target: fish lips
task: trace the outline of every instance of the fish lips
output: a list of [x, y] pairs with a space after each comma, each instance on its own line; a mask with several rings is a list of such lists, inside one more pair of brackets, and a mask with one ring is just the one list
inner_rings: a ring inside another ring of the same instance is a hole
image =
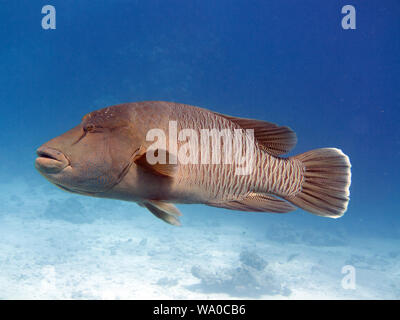
[[43, 146], [38, 148], [36, 152], [38, 156], [35, 161], [35, 166], [38, 171], [44, 174], [55, 174], [61, 172], [65, 168], [70, 165], [70, 163], [66, 156], [60, 151], [56, 149], [47, 146]]

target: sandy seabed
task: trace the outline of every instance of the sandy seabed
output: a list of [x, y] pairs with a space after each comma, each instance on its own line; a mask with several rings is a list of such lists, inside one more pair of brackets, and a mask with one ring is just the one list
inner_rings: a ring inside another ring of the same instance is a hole
[[[300, 229], [274, 219], [273, 223], [260, 226], [260, 216], [221, 212], [217, 209], [204, 206], [180, 206], [184, 215], [181, 228], [170, 226], [157, 219], [144, 209], [132, 203], [75, 196], [61, 191], [45, 182], [36, 184], [17, 179], [0, 185], [0, 299], [259, 299], [400, 299], [400, 241], [380, 238], [355, 238], [345, 234], [327, 234], [318, 230]], [[355, 289], [343, 289], [342, 284], [342, 267], [351, 264], [356, 272]]]

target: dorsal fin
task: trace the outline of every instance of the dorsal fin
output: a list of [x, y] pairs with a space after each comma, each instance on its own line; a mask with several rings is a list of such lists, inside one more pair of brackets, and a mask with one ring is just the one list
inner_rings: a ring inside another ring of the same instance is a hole
[[268, 194], [254, 193], [252, 192], [247, 195], [247, 197], [241, 200], [236, 200], [227, 202], [219, 203], [207, 203], [207, 205], [228, 209], [233, 210], [245, 211], [252, 212], [263, 212], [282, 213], [286, 213], [292, 211], [297, 208], [285, 201]]
[[[166, 154], [166, 164], [159, 163], [151, 164], [147, 161], [146, 154], [146, 149], [143, 147], [141, 147], [140, 150], [135, 157], [134, 162], [139, 166], [155, 174], [167, 177], [172, 177], [176, 174], [177, 166], [176, 161], [172, 161], [173, 155], [168, 152], [169, 151], [163, 150]], [[157, 149], [155, 153], [162, 151]]]
[[268, 152], [269, 154], [277, 156], [284, 154], [288, 152], [295, 146], [297, 142], [297, 138], [295, 132], [287, 126], [279, 126], [273, 123], [268, 122], [260, 120], [243, 118], [235, 117], [214, 112], [214, 113], [227, 119], [235, 123], [244, 129], [254, 129], [254, 134], [257, 141], [261, 148]]

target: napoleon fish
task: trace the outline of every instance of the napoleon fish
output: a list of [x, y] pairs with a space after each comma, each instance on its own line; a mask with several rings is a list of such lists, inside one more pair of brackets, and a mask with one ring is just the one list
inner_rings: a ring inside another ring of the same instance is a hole
[[[294, 147], [297, 141], [296, 135], [290, 128], [259, 120], [235, 117], [188, 105], [161, 101], [148, 101], [112, 106], [86, 114], [77, 126], [58, 137], [54, 138], [37, 149], [36, 168], [47, 180], [66, 191], [95, 197], [116, 199], [135, 202], [146, 208], [157, 217], [173, 225], [179, 225], [180, 210], [173, 204], [201, 204], [239, 211], [284, 213], [292, 211], [298, 207], [316, 215], [334, 218], [340, 217], [347, 211], [351, 175], [349, 158], [340, 150], [335, 148], [321, 148], [290, 157], [281, 157]], [[217, 152], [228, 154], [229, 149], [239, 160], [249, 149], [232, 150], [224, 139], [216, 148], [206, 146], [203, 150], [215, 161], [199, 161], [199, 154], [192, 150], [203, 146], [205, 139], [198, 140], [207, 129], [211, 132], [246, 132], [238, 142], [252, 141], [252, 156], [242, 163], [252, 163], [252, 169], [244, 174], [237, 174], [238, 164], [233, 161], [218, 162], [218, 157], [211, 157]], [[155, 134], [165, 131], [166, 137]], [[177, 130], [172, 135], [171, 128]]]

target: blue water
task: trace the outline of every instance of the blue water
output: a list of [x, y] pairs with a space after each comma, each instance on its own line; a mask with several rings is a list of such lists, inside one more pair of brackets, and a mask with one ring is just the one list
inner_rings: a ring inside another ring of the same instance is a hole
[[[144, 298], [172, 298], [176, 299], [195, 298], [374, 298], [395, 299], [400, 297], [400, 218], [399, 191], [400, 169], [400, 4], [397, 0], [377, 1], [253, 1], [249, 0], [153, 1], [10, 1], [0, 0], [0, 201], [0, 298]], [[349, 156], [352, 164], [351, 200], [346, 215], [335, 220], [318, 217], [300, 210], [284, 215], [233, 212], [197, 205], [179, 206], [184, 215], [182, 228], [169, 227], [133, 203], [94, 199], [65, 193], [43, 179], [33, 166], [36, 147], [76, 125], [86, 113], [110, 105], [144, 100], [165, 100], [200, 106], [225, 114], [261, 119], [289, 126], [298, 134], [298, 144], [290, 155], [321, 147], [338, 147]], [[45, 30], [41, 27], [42, 7], [47, 4], [56, 7], [56, 30]], [[356, 8], [356, 30], [343, 30], [341, 8], [350, 3]], [[346, 290], [341, 284], [344, 265], [353, 266], [356, 273], [355, 288]], [[257, 269], [260, 259], [268, 265]]]

